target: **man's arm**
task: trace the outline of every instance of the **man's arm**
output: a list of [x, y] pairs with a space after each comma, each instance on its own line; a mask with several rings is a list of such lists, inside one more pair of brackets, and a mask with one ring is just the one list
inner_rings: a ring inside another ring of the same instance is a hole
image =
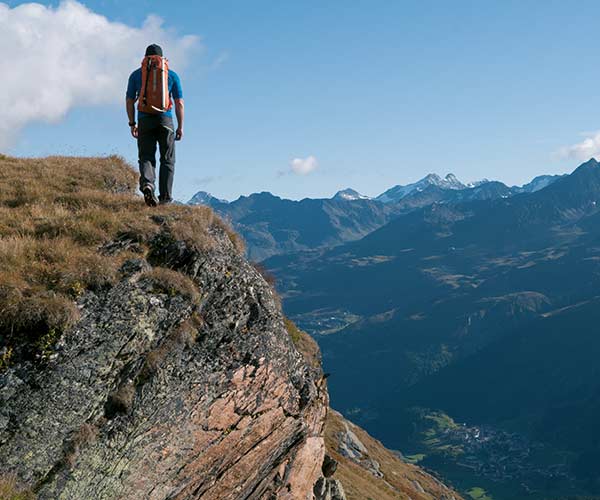
[[138, 129], [137, 124], [135, 124], [135, 99], [126, 98], [126, 110], [129, 122], [129, 124], [134, 124], [134, 125], [130, 125], [131, 133], [134, 138], [138, 138]]
[[176, 132], [176, 140], [180, 140], [183, 138], [184, 110], [184, 103], [183, 99], [174, 99], [175, 105], [175, 110], [178, 126]]

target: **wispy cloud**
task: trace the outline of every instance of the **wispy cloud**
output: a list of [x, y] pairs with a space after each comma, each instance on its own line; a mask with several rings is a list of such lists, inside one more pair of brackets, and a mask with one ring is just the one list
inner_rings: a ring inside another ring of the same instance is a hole
[[566, 159], [587, 160], [591, 158], [591, 157], [600, 156], [600, 131], [586, 133], [586, 137], [581, 141], [575, 144], [561, 148], [556, 152], [556, 156], [560, 159]]
[[34, 3], [26, 3], [12, 8], [0, 2], [0, 29], [3, 52], [10, 55], [10, 70], [3, 74], [0, 107], [11, 112], [5, 113], [0, 123], [0, 149], [11, 145], [21, 129], [33, 121], [57, 122], [73, 107], [110, 104], [123, 100], [127, 78], [132, 70], [139, 65], [145, 48], [150, 43], [160, 43], [173, 66], [181, 69], [193, 50], [201, 47], [197, 35], [179, 36], [164, 28], [162, 18], [148, 15], [141, 28], [111, 21], [74, 0], [65, 0], [55, 7]]
[[205, 186], [213, 183], [223, 178], [223, 176], [219, 176], [207, 175], [209, 176], [202, 177], [198, 177], [193, 179], [193, 184], [196, 185], [201, 186]]
[[288, 174], [292, 174], [304, 176], [308, 175], [313, 172], [317, 169], [319, 165], [318, 160], [313, 156], [311, 155], [305, 158], [294, 158], [290, 160], [288, 170], [278, 172], [279, 177], [280, 176]]
[[209, 67], [210, 71], [215, 71], [221, 67], [221, 66], [227, 62], [230, 56], [229, 52], [225, 51], [224, 51], [220, 53], [219, 53], [217, 57], [211, 62]]

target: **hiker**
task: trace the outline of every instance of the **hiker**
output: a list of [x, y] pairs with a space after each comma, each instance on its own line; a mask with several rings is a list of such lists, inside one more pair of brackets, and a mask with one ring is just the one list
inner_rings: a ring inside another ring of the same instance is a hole
[[[168, 68], [168, 61], [163, 56], [162, 47], [153, 43], [147, 47], [141, 67], [135, 70], [129, 77], [126, 95], [126, 108], [132, 136], [137, 139], [140, 177], [140, 189], [148, 206], [171, 203], [175, 161], [175, 141], [182, 140], [183, 134], [184, 106], [182, 88], [179, 76]], [[160, 151], [159, 194], [158, 200], [155, 194], [156, 147], [157, 143]], [[172, 110], [174, 104], [178, 127], [174, 129]], [[134, 103], [138, 100], [138, 124], [135, 120]]]

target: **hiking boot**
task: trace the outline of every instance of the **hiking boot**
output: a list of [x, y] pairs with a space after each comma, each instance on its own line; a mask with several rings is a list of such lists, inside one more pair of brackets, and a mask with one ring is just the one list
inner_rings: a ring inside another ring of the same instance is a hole
[[142, 191], [146, 205], [152, 207], [156, 207], [158, 204], [158, 199], [157, 199], [151, 186], [145, 186], [142, 190]]
[[171, 199], [167, 199], [159, 198], [159, 205], [167, 205], [172, 203], [172, 201]]

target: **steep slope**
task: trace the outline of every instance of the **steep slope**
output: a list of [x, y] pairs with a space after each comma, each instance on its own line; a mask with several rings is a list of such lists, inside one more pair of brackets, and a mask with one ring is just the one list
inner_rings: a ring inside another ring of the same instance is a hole
[[327, 410], [328, 395], [315, 346], [282, 317], [277, 297], [258, 271], [242, 257], [242, 246], [234, 233], [206, 207], [168, 206], [150, 210], [134, 194], [136, 174], [118, 158], [55, 158], [24, 160], [2, 157], [0, 161], [0, 472], [0, 491], [5, 492], [19, 484], [40, 499], [70, 498], [75, 499], [323, 499], [340, 485], [322, 470], [325, 453], [323, 430]]
[[361, 500], [367, 498], [382, 500], [402, 499], [423, 500], [432, 498], [436, 500], [459, 500], [461, 497], [434, 477], [415, 466], [406, 463], [359, 427], [346, 420], [340, 413], [332, 410], [328, 414], [325, 432], [327, 449], [331, 456], [339, 462], [336, 475], [343, 483], [348, 500]]

